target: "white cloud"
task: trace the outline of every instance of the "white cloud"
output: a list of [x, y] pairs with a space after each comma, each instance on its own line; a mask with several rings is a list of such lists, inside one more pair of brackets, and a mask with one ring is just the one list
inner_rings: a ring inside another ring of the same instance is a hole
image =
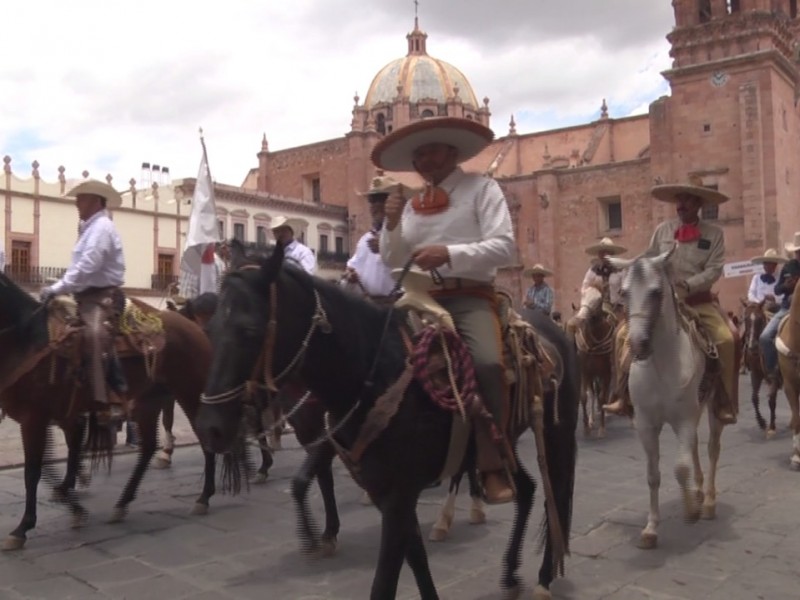
[[[405, 53], [405, 35], [413, 23], [413, 4], [387, 0], [370, 2], [310, 0], [260, 3], [244, 0], [192, 5], [174, 0], [78, 0], [74, 2], [13, 0], [4, 4], [6, 20], [0, 46], [5, 61], [0, 66], [0, 153], [12, 155], [15, 172], [29, 174], [31, 161], [38, 160], [44, 177], [52, 181], [61, 163], [74, 178], [85, 168], [98, 178], [111, 171], [119, 188], [137, 174], [142, 160], [170, 166], [173, 177], [194, 176], [200, 154], [196, 128], [204, 127], [214, 178], [237, 185], [256, 162], [262, 132], [266, 132], [272, 150], [342, 136], [349, 128], [354, 91], [363, 98], [372, 77], [383, 65]], [[558, 3], [506, 0], [498, 12], [498, 4], [463, 0], [456, 15], [446, 0], [428, 0], [420, 5], [420, 23], [429, 34], [428, 52], [459, 67], [471, 81], [478, 98], [490, 97], [494, 129], [504, 135], [510, 114], [516, 113], [519, 132], [596, 117], [603, 97], [621, 117], [645, 106], [666, 91], [659, 72], [669, 66], [665, 36], [672, 24], [669, 2], [643, 3], [638, 0], [564, 0]]]

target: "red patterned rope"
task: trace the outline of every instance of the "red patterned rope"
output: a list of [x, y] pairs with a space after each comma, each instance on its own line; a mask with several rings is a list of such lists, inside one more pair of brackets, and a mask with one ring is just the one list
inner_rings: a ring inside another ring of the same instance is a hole
[[[463, 399], [466, 415], [471, 414], [477, 392], [477, 385], [473, 360], [466, 343], [453, 331], [429, 325], [419, 333], [415, 342], [411, 359], [414, 369], [414, 375], [428, 395], [437, 406], [449, 411], [460, 411], [458, 396]], [[444, 385], [438, 385], [429, 369], [429, 360], [432, 352], [443, 343], [447, 346], [440, 351], [449, 352], [456, 388], [454, 391], [448, 376]]]

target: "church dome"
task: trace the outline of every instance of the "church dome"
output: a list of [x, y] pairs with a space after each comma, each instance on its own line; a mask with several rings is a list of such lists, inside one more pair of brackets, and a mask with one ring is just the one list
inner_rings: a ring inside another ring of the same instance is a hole
[[413, 31], [407, 35], [408, 45], [408, 53], [405, 57], [394, 60], [381, 69], [373, 79], [365, 99], [364, 106], [369, 110], [381, 103], [392, 104], [399, 94], [408, 98], [410, 102], [415, 104], [424, 100], [431, 100], [439, 104], [444, 104], [456, 97], [467, 107], [477, 110], [479, 106], [476, 96], [469, 82], [462, 72], [452, 65], [428, 55], [426, 51], [427, 34], [419, 30], [417, 22]]

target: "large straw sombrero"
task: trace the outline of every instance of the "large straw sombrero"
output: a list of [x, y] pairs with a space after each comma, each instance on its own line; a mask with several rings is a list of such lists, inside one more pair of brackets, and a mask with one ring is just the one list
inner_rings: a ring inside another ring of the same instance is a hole
[[793, 242], [787, 242], [784, 247], [786, 252], [793, 253], [800, 249], [800, 232], [795, 232], [793, 238]]
[[370, 154], [375, 167], [389, 171], [413, 171], [413, 152], [421, 146], [432, 143], [442, 143], [455, 147], [458, 152], [458, 163], [463, 162], [477, 155], [492, 142], [494, 135], [491, 129], [474, 120], [452, 117], [433, 117], [417, 121], [395, 130], [381, 139]]
[[396, 189], [400, 189], [403, 196], [409, 199], [414, 196], [415, 190], [402, 184], [390, 176], [382, 175], [377, 175], [372, 180], [368, 191], [359, 193], [360, 196], [368, 197], [379, 194], [388, 194]]
[[691, 177], [689, 183], [683, 184], [665, 184], [654, 186], [651, 190], [651, 194], [658, 200], [663, 202], [676, 203], [678, 194], [690, 194], [700, 199], [704, 205], [709, 204], [718, 205], [728, 201], [730, 197], [718, 191], [702, 185], [702, 182], [697, 177]]
[[763, 255], [752, 258], [751, 262], [755, 264], [772, 263], [778, 264], [787, 262], [787, 259], [779, 255], [779, 254], [776, 250], [772, 248], [768, 248]]
[[281, 227], [288, 227], [293, 229], [290, 222], [288, 218], [284, 216], [277, 216], [270, 222], [270, 229], [273, 230], [277, 229]]
[[552, 272], [541, 264], [538, 263], [530, 267], [523, 270], [523, 276], [532, 276], [538, 274], [540, 274], [544, 276], [548, 276], [552, 275]]
[[119, 208], [122, 204], [122, 198], [119, 192], [113, 188], [110, 184], [98, 180], [88, 179], [77, 184], [64, 195], [75, 198], [82, 194], [89, 194], [99, 196], [106, 200], [106, 208], [113, 209]]
[[600, 242], [590, 246], [585, 249], [586, 254], [597, 256], [600, 252], [604, 252], [610, 256], [618, 255], [627, 252], [627, 248], [617, 244], [609, 237], [603, 237]]

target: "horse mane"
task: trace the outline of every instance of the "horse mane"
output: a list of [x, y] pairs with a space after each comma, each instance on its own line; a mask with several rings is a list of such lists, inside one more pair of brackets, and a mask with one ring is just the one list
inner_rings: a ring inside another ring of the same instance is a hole
[[12, 279], [0, 272], [0, 306], [2, 306], [2, 313], [5, 318], [2, 328], [16, 337], [25, 350], [31, 345], [35, 348], [41, 347], [48, 342], [47, 317], [47, 311], [43, 310], [43, 305], [16, 284]]

